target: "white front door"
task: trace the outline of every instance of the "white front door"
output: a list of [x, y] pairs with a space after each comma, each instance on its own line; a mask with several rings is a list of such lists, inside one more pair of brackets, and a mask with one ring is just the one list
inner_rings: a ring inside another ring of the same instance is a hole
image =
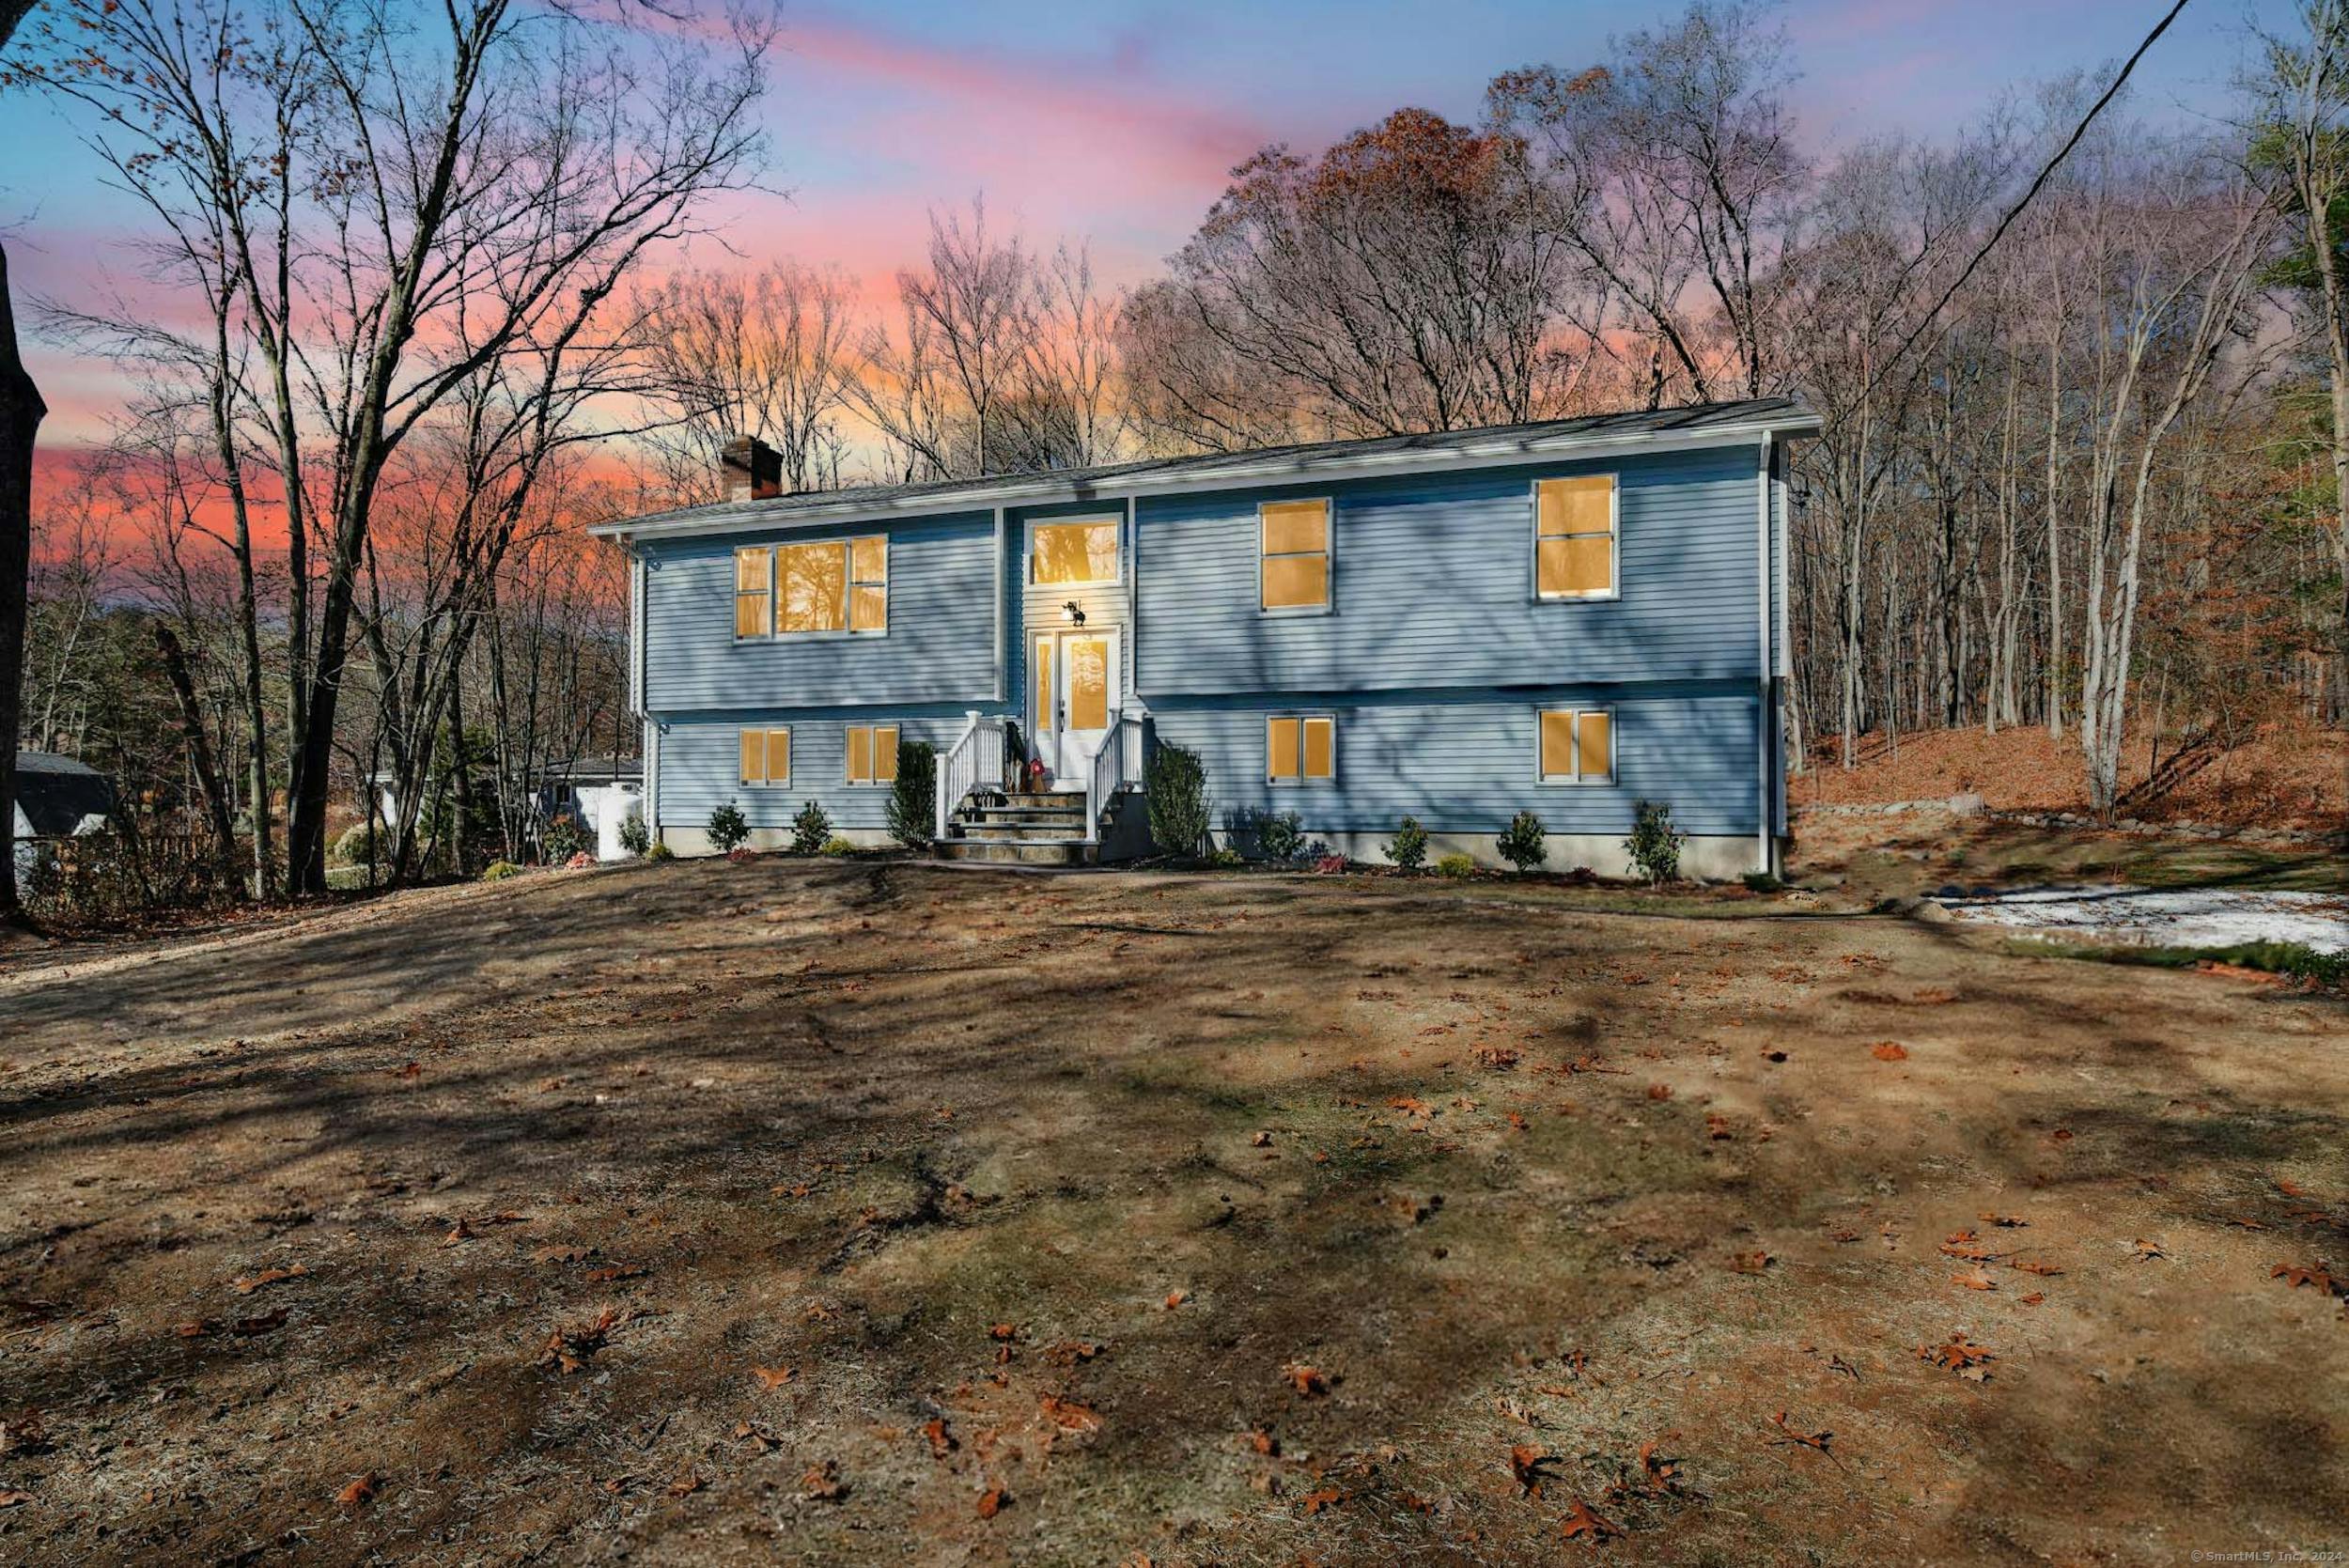
[[1054, 788], [1083, 788], [1081, 770], [1103, 743], [1120, 702], [1122, 678], [1117, 630], [1044, 630], [1033, 634], [1030, 654], [1032, 666], [1030, 728], [1034, 755], [1043, 762]]

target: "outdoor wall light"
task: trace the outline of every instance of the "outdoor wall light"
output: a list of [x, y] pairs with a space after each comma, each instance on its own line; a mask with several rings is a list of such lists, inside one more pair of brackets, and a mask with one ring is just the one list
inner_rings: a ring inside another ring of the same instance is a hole
[[1072, 627], [1081, 628], [1085, 623], [1086, 615], [1076, 600], [1071, 599], [1065, 602], [1062, 608], [1065, 620]]

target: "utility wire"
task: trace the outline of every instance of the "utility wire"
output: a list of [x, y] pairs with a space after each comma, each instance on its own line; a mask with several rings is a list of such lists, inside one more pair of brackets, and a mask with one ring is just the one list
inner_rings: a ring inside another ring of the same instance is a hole
[[2123, 64], [2114, 80], [2086, 113], [2064, 144], [2045, 165], [2024, 194], [2003, 216], [1993, 232], [1934, 306], [1921, 320], [1877, 375], [1887, 374], [1939, 316], [2072, 151], [2077, 147], [2101, 112], [2112, 101], [2142, 58], [2185, 8], [2189, 0], [2177, 0]]

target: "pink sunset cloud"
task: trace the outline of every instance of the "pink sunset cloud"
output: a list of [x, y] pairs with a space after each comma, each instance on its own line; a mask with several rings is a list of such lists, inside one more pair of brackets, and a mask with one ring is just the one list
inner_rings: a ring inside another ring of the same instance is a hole
[[[786, 35], [787, 71], [790, 57], [885, 85], [921, 91], [932, 100], [934, 112], [954, 108], [985, 110], [980, 119], [957, 121], [968, 131], [1001, 141], [1009, 132], [1050, 131], [1066, 149], [1136, 160], [1151, 176], [1187, 183], [1214, 182], [1266, 139], [1265, 126], [1151, 81], [1128, 54], [1109, 63], [1014, 57], [987, 52], [945, 49], [830, 18], [796, 23]], [[968, 160], [968, 144], [925, 142], [921, 150]]]
[[[994, 220], [1046, 244], [1061, 238], [1091, 240], [1100, 271], [1112, 282], [1134, 282], [1178, 244], [1222, 189], [1230, 169], [1264, 144], [1291, 131], [1156, 79], [1134, 50], [1084, 58], [943, 47], [820, 12], [793, 21], [777, 65], [779, 98], [806, 93], [809, 109], [838, 108], [858, 162], [878, 164], [879, 173], [849, 191], [812, 179], [782, 212], [764, 203], [735, 244], [842, 266], [854, 276], [887, 284], [896, 268], [918, 261], [932, 208], [958, 209], [984, 194]], [[783, 178], [793, 176], [788, 144], [782, 148]]]

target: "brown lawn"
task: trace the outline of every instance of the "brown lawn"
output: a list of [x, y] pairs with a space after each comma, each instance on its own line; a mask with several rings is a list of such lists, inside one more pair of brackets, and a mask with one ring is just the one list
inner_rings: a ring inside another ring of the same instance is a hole
[[2189, 1554], [2349, 1545], [2349, 1320], [2313, 1268], [2349, 1276], [2349, 1014], [2341, 999], [2244, 979], [2014, 955], [1999, 939], [1793, 901], [1669, 902], [1548, 889], [1296, 877], [1011, 877], [886, 862], [653, 865], [408, 894], [271, 929], [32, 956], [0, 976], [0, 1560], [87, 1561], [1560, 1562], [1584, 1552], [1638, 1562], [2186, 1561]]

